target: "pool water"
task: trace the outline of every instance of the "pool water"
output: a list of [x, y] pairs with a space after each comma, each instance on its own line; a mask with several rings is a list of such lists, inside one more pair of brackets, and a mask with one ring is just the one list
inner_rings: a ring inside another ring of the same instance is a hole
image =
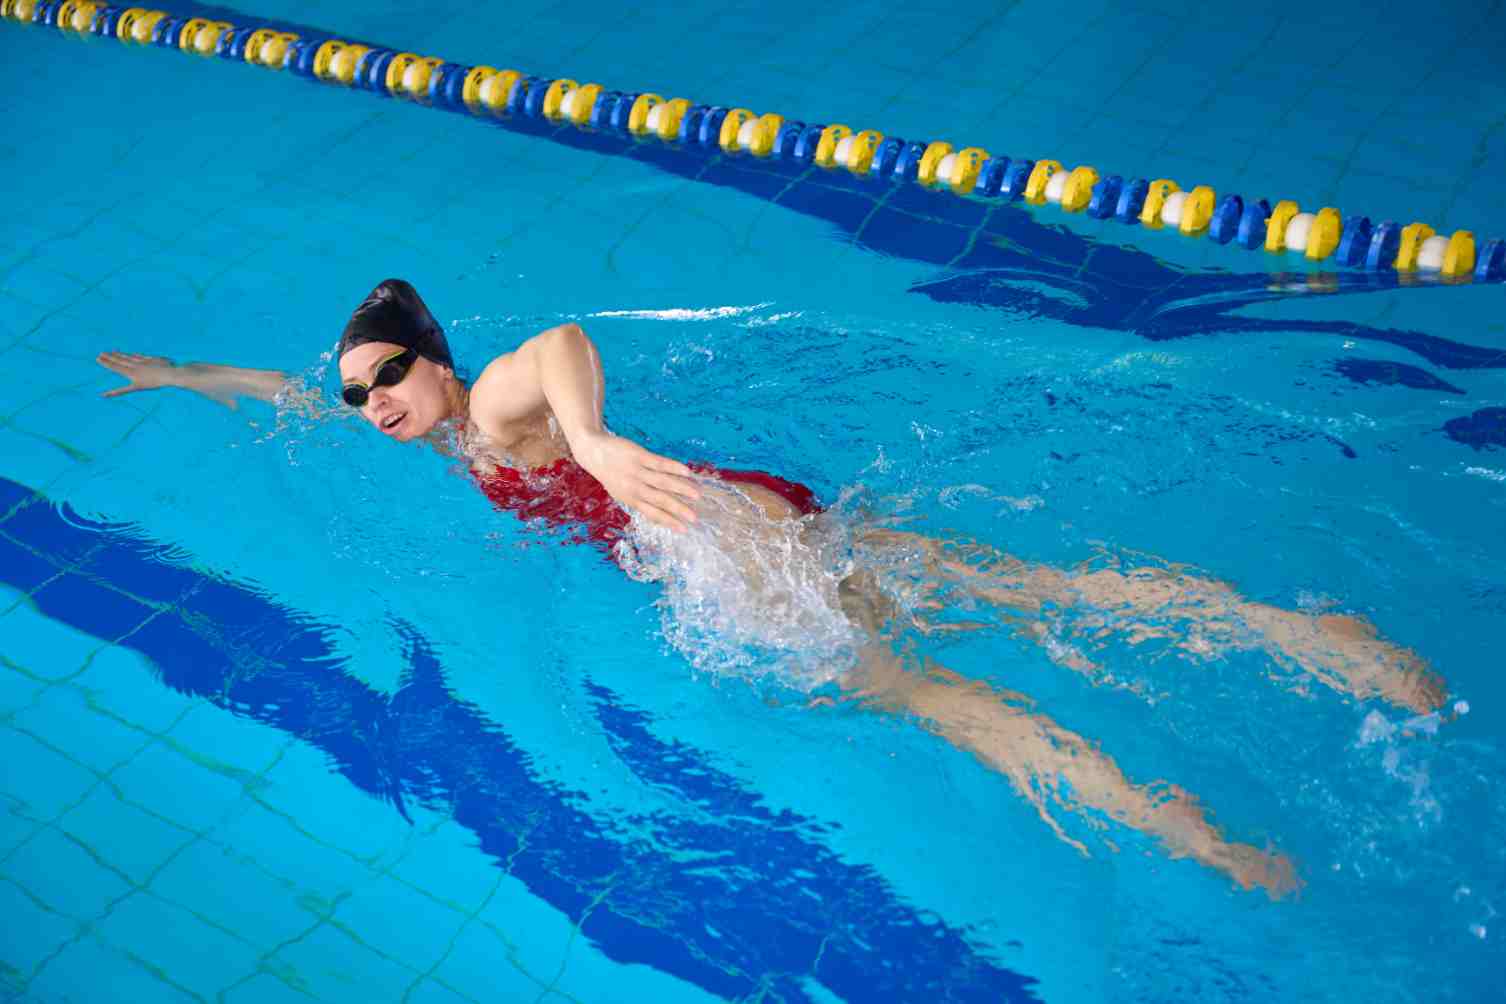
[[[1506, 883], [1498, 629], [1506, 612], [1506, 286], [1406, 282], [1105, 222], [605, 139], [506, 127], [245, 67], [4, 22], [6, 208], [0, 219], [0, 810], [0, 1001], [1482, 1001], [1500, 997]], [[1343, 695], [1291, 662], [1246, 645], [1199, 656], [1169, 629], [1132, 644], [1127, 612], [1066, 611], [1046, 639], [958, 595], [936, 616], [979, 629], [904, 633], [908, 658], [1023, 695], [1142, 785], [1161, 780], [1193, 792], [1227, 838], [1288, 855], [1304, 887], [1276, 901], [1091, 810], [1052, 805], [1059, 837], [1007, 778], [909, 716], [812, 701], [814, 635], [772, 652], [698, 633], [697, 608], [549, 531], [497, 514], [446, 459], [381, 441], [334, 409], [329, 351], [354, 304], [387, 275], [416, 284], [472, 370], [541, 329], [574, 319], [601, 347], [610, 427], [670, 456], [774, 472], [811, 486], [846, 530], [877, 519], [1059, 569], [1177, 568], [1279, 609], [1363, 616], [1447, 682], [1443, 717]], [[1502, 10], [1327, 5], [1298, 11], [1029, 4], [887, 11], [869, 6], [498, 10], [318, 2], [268, 5], [227, 20], [279, 19], [412, 50], [1075, 163], [1503, 237]], [[92, 358], [111, 348], [294, 371], [326, 393], [325, 415], [218, 405], [172, 391], [101, 400], [116, 382]]]

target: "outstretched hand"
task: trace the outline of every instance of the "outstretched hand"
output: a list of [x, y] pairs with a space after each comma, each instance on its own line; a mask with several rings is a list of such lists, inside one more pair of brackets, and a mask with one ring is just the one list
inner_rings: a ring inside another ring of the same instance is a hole
[[114, 397], [134, 392], [176, 385], [174, 370], [176, 366], [169, 358], [111, 351], [102, 353], [95, 360], [102, 366], [129, 380], [129, 385], [102, 392], [104, 397]]
[[681, 463], [653, 453], [630, 440], [603, 432], [573, 450], [577, 463], [596, 479], [618, 503], [641, 514], [654, 524], [678, 531], [684, 530], [698, 518], [690, 504], [700, 498], [700, 492], [688, 467]]

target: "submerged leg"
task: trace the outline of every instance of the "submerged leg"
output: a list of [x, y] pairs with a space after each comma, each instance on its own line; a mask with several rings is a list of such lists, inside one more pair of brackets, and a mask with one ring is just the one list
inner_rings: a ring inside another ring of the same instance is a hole
[[[919, 559], [935, 578], [962, 586], [971, 595], [1017, 615], [1032, 615], [1016, 622], [1025, 633], [1043, 641], [1051, 636], [1046, 623], [1070, 611], [1072, 633], [1096, 640], [1117, 632], [1133, 644], [1162, 637], [1190, 654], [1209, 657], [1236, 650], [1262, 649], [1279, 661], [1299, 668], [1333, 689], [1363, 700], [1377, 696], [1421, 714], [1439, 709], [1447, 695], [1444, 682], [1417, 653], [1379, 638], [1375, 627], [1362, 617], [1343, 615], [1313, 615], [1246, 600], [1229, 585], [1180, 570], [1150, 566], [1066, 570], [1020, 561], [978, 543], [943, 541], [908, 532], [881, 529], [866, 531], [861, 543], [882, 550], [900, 550]], [[1078, 668], [1088, 668], [1084, 659], [1068, 652], [1063, 661]]]
[[[1158, 839], [1173, 857], [1189, 857], [1225, 873], [1244, 889], [1260, 887], [1274, 899], [1301, 887], [1291, 861], [1277, 852], [1226, 840], [1205, 816], [1196, 798], [1178, 786], [1162, 782], [1134, 785], [1094, 743], [1064, 728], [1036, 710], [1025, 696], [970, 680], [930, 661], [912, 670], [903, 656], [884, 641], [875, 641], [862, 650], [860, 661], [844, 680], [845, 698], [866, 707], [916, 716], [927, 728], [1004, 775], [1058, 837], [1087, 855], [1087, 847], [1069, 835], [1051, 813], [1052, 804], [1079, 812], [1095, 811]], [[887, 610], [868, 577], [861, 573], [844, 584], [844, 603], [851, 616], [877, 637]]]

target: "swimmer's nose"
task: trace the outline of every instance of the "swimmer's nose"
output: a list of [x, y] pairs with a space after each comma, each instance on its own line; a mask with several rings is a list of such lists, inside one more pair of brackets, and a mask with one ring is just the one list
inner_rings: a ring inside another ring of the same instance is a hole
[[390, 404], [390, 392], [386, 387], [371, 389], [368, 394], [368, 399], [364, 409], [369, 417], [374, 421], [384, 406]]

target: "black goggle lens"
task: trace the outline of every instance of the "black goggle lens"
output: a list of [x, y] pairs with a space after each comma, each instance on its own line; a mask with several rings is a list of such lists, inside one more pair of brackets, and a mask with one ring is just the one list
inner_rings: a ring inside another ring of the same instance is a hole
[[345, 385], [342, 389], [342, 398], [347, 405], [356, 408], [362, 407], [368, 402], [370, 390], [379, 387], [390, 387], [399, 384], [406, 376], [417, 357], [416, 351], [410, 349], [386, 360], [378, 369], [370, 386], [354, 383]]

